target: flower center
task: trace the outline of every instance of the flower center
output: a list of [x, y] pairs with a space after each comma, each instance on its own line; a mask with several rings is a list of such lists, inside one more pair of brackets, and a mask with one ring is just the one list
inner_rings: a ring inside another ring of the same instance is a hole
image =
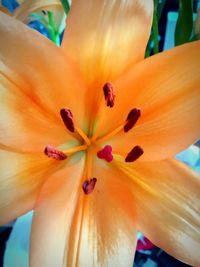
[[[92, 137], [88, 137], [76, 124], [74, 120], [72, 111], [68, 108], [65, 107], [60, 110], [60, 115], [63, 122], [68, 131], [73, 135], [82, 139], [82, 145], [68, 149], [69, 150], [62, 151], [48, 144], [44, 149], [44, 154], [49, 157], [56, 160], [61, 161], [65, 160], [72, 154], [82, 151], [96, 151], [96, 155], [98, 158], [110, 163], [114, 160], [113, 148], [109, 145], [101, 146], [105, 141], [107, 141], [120, 132], [127, 133], [133, 128], [139, 119], [141, 115], [141, 110], [138, 108], [134, 108], [130, 110], [125, 121], [115, 129], [102, 137], [98, 138], [98, 133], [99, 129], [97, 128], [95, 133]], [[104, 103], [107, 107], [114, 108], [115, 100], [115, 95], [113, 85], [108, 81], [103, 87], [103, 93]], [[124, 161], [128, 163], [136, 161], [140, 157], [141, 157], [144, 151], [139, 145], [135, 145], [131, 151], [127, 151], [127, 154]], [[93, 192], [98, 178], [92, 178], [87, 172], [87, 177], [83, 180], [82, 187], [83, 192], [87, 195]]]

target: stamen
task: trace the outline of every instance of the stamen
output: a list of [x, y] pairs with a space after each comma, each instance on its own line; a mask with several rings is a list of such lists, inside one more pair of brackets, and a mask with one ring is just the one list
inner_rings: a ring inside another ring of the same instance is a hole
[[107, 162], [111, 162], [113, 159], [112, 151], [112, 147], [110, 145], [106, 145], [103, 149], [97, 152], [97, 156], [98, 158], [106, 160]]
[[106, 101], [106, 105], [112, 108], [114, 106], [115, 96], [113, 87], [111, 83], [107, 82], [104, 86], [103, 88], [105, 100]]
[[133, 162], [137, 160], [144, 152], [144, 150], [139, 146], [135, 146], [127, 155], [125, 159], [125, 162]]
[[60, 151], [52, 146], [48, 145], [49, 146], [46, 146], [44, 150], [44, 154], [51, 158], [53, 158], [57, 160], [65, 160], [67, 157], [67, 155], [61, 151]]
[[96, 181], [97, 183], [97, 178], [94, 178], [90, 179], [90, 181], [87, 180], [83, 182], [82, 187], [83, 190], [85, 194], [89, 194], [92, 193], [95, 187]]
[[131, 130], [138, 120], [141, 115], [141, 110], [137, 108], [135, 108], [131, 110], [128, 115], [126, 120], [126, 124], [124, 126], [124, 132], [129, 132], [127, 131]]
[[65, 125], [69, 131], [74, 132], [75, 130], [73, 119], [73, 116], [71, 110], [67, 108], [64, 108], [60, 110], [60, 114]]
[[131, 110], [128, 115], [125, 123], [122, 124], [112, 131], [111, 132], [96, 140], [95, 144], [99, 144], [111, 138], [116, 135], [122, 131], [127, 132], [134, 126], [141, 115], [141, 110], [137, 108], [135, 108]]
[[86, 150], [88, 147], [87, 145], [83, 145], [79, 146], [73, 147], [63, 151], [65, 154], [72, 154], [77, 152]]

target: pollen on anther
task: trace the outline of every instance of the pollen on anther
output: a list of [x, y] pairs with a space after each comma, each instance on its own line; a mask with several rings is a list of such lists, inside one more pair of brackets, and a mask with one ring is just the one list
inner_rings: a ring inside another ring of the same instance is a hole
[[111, 162], [113, 159], [112, 151], [112, 147], [110, 145], [106, 145], [103, 149], [98, 151], [97, 153], [97, 157], [101, 159], [103, 159], [108, 162]]
[[125, 159], [125, 162], [133, 162], [137, 160], [137, 159], [143, 155], [144, 151], [140, 146], [135, 146], [127, 155]]
[[106, 103], [107, 106], [112, 108], [114, 106], [115, 98], [114, 89], [111, 83], [110, 82], [106, 82], [108, 83], [105, 83], [104, 88], [103, 86], [104, 95]]
[[63, 121], [66, 127], [69, 131], [74, 132], [75, 130], [73, 119], [73, 116], [71, 110], [67, 108], [64, 108], [60, 110], [60, 114]]
[[57, 160], [65, 160], [67, 157], [67, 155], [63, 152], [57, 149], [52, 146], [48, 145], [49, 146], [46, 146], [44, 150], [44, 154], [51, 158], [53, 158]]
[[93, 192], [97, 181], [97, 178], [93, 177], [95, 178], [91, 178], [90, 180], [85, 180], [82, 185], [82, 188], [85, 194], [89, 194]]
[[126, 124], [124, 126], [124, 132], [127, 132], [132, 129], [140, 117], [141, 115], [141, 110], [137, 108], [135, 108], [131, 110], [128, 115], [126, 120]]

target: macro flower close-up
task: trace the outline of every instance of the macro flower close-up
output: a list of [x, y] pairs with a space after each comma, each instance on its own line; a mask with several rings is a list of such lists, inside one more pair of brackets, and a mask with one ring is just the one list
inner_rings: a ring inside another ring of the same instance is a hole
[[62, 42], [60, 47], [13, 16], [0, 12], [0, 58], [1, 78], [0, 162], [0, 225], [5, 224], [26, 213], [33, 210], [30, 244], [30, 267], [129, 267], [133, 265], [137, 231], [141, 231], [151, 242], [176, 258], [193, 266], [200, 266], [200, 177], [191, 169], [174, 156], [199, 140], [200, 130], [199, 112], [200, 94], [200, 41], [190, 42], [144, 59], [146, 46], [150, 36], [154, 10], [153, 1], [147, 0], [73, 0]]

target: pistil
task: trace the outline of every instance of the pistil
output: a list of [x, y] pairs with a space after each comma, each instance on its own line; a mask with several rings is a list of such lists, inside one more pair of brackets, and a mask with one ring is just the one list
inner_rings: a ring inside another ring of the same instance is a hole
[[111, 162], [113, 159], [112, 151], [112, 147], [110, 145], [106, 145], [103, 149], [97, 152], [97, 157], [104, 160], [108, 162]]

